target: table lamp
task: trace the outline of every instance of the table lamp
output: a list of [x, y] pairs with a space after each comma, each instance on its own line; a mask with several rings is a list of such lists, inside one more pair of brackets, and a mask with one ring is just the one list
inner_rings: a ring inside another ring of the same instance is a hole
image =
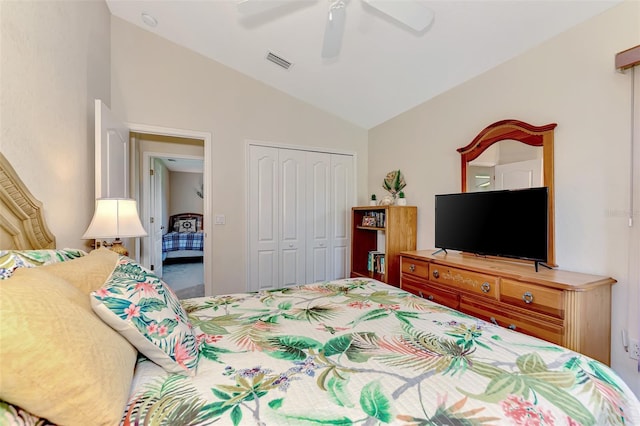
[[[128, 251], [122, 244], [121, 238], [137, 237], [146, 236], [147, 234], [141, 223], [138, 213], [136, 200], [132, 199], [118, 198], [101, 198], [96, 200], [96, 207], [92, 220], [82, 238], [85, 239], [91, 239], [114, 238], [114, 240], [110, 245], [110, 249], [124, 256], [128, 256]], [[110, 244], [103, 243], [104, 247]]]

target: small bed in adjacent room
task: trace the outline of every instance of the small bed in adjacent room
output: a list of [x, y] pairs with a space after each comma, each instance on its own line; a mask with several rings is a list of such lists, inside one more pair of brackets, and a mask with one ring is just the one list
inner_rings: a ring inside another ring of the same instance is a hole
[[164, 262], [168, 259], [197, 258], [202, 258], [204, 247], [204, 236], [202, 223], [204, 215], [196, 213], [182, 213], [170, 216], [169, 221], [169, 232], [163, 235], [162, 248], [162, 258]]
[[[406, 425], [640, 425], [640, 401], [611, 368], [590, 358], [554, 344], [494, 325], [372, 279], [349, 279], [249, 293], [244, 292], [178, 301], [168, 285], [133, 260], [103, 248], [87, 253], [77, 250], [42, 248], [36, 239], [31, 246], [17, 245], [0, 253], [0, 366], [0, 424], [15, 425], [244, 425], [383, 424]], [[0, 225], [11, 235], [23, 234], [6, 215], [24, 217], [2, 180]]]

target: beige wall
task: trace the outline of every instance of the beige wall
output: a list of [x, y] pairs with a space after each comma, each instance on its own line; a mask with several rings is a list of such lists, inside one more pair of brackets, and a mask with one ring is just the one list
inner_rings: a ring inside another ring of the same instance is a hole
[[311, 147], [323, 147], [357, 153], [357, 180], [362, 203], [366, 201], [367, 145], [367, 131], [295, 99], [193, 52], [187, 50], [113, 16], [111, 29], [112, 41], [112, 109], [127, 122], [210, 133], [212, 137], [211, 148], [211, 220], [215, 214], [225, 214], [226, 225], [210, 226], [213, 249], [210, 255], [215, 293], [246, 291], [247, 225], [246, 180], [246, 140], [254, 140]]
[[203, 199], [196, 194], [196, 190], [200, 190], [203, 179], [203, 173], [170, 172], [169, 178], [170, 180], [170, 193], [169, 214], [173, 215], [181, 213], [203, 213]]
[[[621, 344], [621, 329], [628, 328], [635, 337], [640, 333], [638, 308], [640, 280], [638, 265], [640, 257], [640, 216], [636, 208], [634, 228], [629, 228], [624, 212], [629, 210], [630, 166], [630, 73], [620, 74], [614, 68], [615, 53], [640, 44], [640, 2], [628, 1], [611, 10], [470, 81], [371, 130], [369, 134], [369, 192], [383, 193], [381, 184], [386, 171], [400, 168], [406, 176], [408, 201], [419, 208], [418, 249], [432, 248], [434, 243], [433, 226], [434, 194], [460, 191], [460, 170], [458, 148], [467, 144], [486, 126], [498, 120], [514, 118], [538, 125], [556, 122], [555, 145], [556, 234], [557, 263], [564, 269], [610, 275], [619, 281], [613, 288], [612, 343], [612, 365], [640, 396], [640, 377], [637, 371], [637, 362], [629, 359]], [[636, 176], [636, 200], [640, 200], [640, 179]]]
[[0, 1], [0, 151], [6, 156], [35, 197], [43, 202], [45, 218], [60, 247], [85, 247], [86, 241], [80, 239], [92, 216], [94, 203], [94, 130], [93, 124], [94, 98], [101, 98], [108, 103], [110, 98], [110, 14], [105, 2], [44, 2]]

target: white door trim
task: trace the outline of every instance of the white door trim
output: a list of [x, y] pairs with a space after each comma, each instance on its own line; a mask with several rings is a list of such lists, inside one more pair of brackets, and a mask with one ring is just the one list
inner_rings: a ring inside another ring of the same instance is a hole
[[[211, 261], [213, 250], [212, 244], [213, 238], [213, 226], [212, 203], [214, 198], [212, 192], [211, 179], [213, 175], [212, 164], [212, 133], [199, 131], [179, 129], [148, 125], [133, 123], [126, 123], [129, 128], [130, 132], [153, 134], [159, 135], [204, 140], [204, 155], [203, 188], [204, 193], [203, 202], [203, 210], [204, 216], [207, 220], [203, 221], [203, 229], [205, 234], [204, 255], [204, 284], [205, 296], [213, 295], [213, 266]], [[145, 217], [148, 219], [148, 204], [150, 200], [144, 200]], [[146, 179], [148, 184], [148, 175], [144, 175], [142, 180]], [[168, 156], [164, 153], [154, 156]], [[178, 157], [182, 155], [170, 154], [174, 157]], [[183, 156], [188, 157], [193, 158], [193, 156]]]

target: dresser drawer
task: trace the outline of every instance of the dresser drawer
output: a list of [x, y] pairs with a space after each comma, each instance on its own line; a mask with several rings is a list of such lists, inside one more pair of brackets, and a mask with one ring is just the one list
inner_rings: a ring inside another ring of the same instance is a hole
[[552, 315], [559, 318], [564, 318], [564, 292], [556, 289], [506, 279], [502, 279], [500, 289], [500, 297], [501, 301], [526, 309]]
[[403, 274], [401, 282], [401, 288], [404, 290], [412, 293], [423, 298], [434, 302], [457, 310], [459, 306], [459, 298], [458, 294], [431, 286], [425, 284]]
[[401, 274], [408, 274], [423, 278], [428, 279], [429, 275], [429, 262], [420, 260], [417, 260], [405, 257], [401, 257]]
[[462, 295], [459, 310], [463, 312], [484, 320], [506, 328], [545, 340], [560, 345], [564, 345], [564, 328], [561, 323], [557, 323], [550, 319], [546, 321], [513, 311], [509, 310], [506, 306], [494, 303], [488, 304]]
[[429, 265], [429, 280], [436, 283], [454, 287], [462, 290], [467, 291], [486, 297], [498, 299], [498, 286], [499, 278], [495, 276], [458, 269], [435, 264]]

